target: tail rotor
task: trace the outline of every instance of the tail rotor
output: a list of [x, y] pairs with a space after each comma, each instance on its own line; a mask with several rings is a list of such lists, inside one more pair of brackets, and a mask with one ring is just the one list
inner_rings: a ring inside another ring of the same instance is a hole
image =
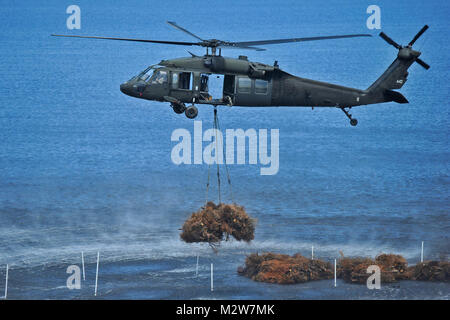
[[419, 39], [419, 37], [430, 27], [426, 24], [414, 37], [407, 46], [402, 46], [397, 43], [383, 32], [379, 34], [381, 38], [383, 38], [386, 42], [394, 47], [399, 50], [399, 55], [398, 53], [399, 58], [407, 60], [412, 59], [420, 65], [427, 70], [431, 67], [428, 64], [419, 58], [418, 58], [421, 53], [412, 49], [413, 44]]
[[402, 47], [402, 46], [398, 44], [383, 32], [382, 32], [379, 34], [381, 38], [382, 38], [388, 43], [393, 46], [397, 49], [401, 49]]
[[416, 41], [429, 27], [428, 25], [425, 25], [416, 35], [411, 41], [408, 45], [408, 46], [412, 46]]

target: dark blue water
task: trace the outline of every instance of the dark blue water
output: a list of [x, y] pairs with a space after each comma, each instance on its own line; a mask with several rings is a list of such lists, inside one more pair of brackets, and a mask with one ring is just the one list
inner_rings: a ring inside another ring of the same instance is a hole
[[[391, 103], [353, 108], [360, 125], [351, 128], [345, 115], [337, 109], [279, 108], [221, 108], [219, 114], [222, 128], [276, 128], [280, 130], [280, 169], [276, 176], [261, 176], [257, 165], [230, 166], [235, 200], [259, 220], [254, 241], [248, 245], [234, 241], [222, 244], [217, 255], [207, 246], [184, 244], [179, 238], [179, 229], [186, 218], [204, 203], [207, 165], [175, 166], [170, 159], [172, 130], [179, 128], [193, 129], [193, 122], [172, 112], [167, 104], [134, 99], [120, 93], [118, 85], [159, 60], [189, 55], [183, 47], [109, 41], [53, 38], [50, 33], [96, 35], [189, 41], [193, 40], [164, 23], [171, 19], [203, 37], [237, 41], [351, 33], [371, 33], [375, 37], [270, 46], [266, 52], [223, 51], [226, 56], [249, 55], [249, 59], [269, 64], [278, 59], [281, 69], [304, 77], [365, 89], [394, 61], [397, 51], [376, 35], [380, 31], [366, 29], [366, 8], [372, 1], [315, 1], [310, 3], [267, 1], [150, 1], [76, 1], [81, 8], [81, 30], [66, 30], [67, 1], [23, 1], [19, 3], [3, 2], [0, 11], [2, 21], [0, 59], [0, 288], [4, 288], [5, 264], [10, 265], [8, 298], [93, 298], [96, 253], [100, 250], [99, 298], [159, 299], [234, 298], [338, 299], [355, 298], [449, 298], [450, 285], [407, 281], [373, 292], [362, 286], [323, 281], [291, 286], [260, 284], [238, 276], [235, 269], [244, 263], [246, 253], [268, 251], [309, 254], [313, 244], [316, 256], [332, 261], [342, 249], [345, 255], [375, 255], [383, 251], [403, 254], [412, 265], [420, 259], [421, 240], [425, 242], [425, 259], [444, 259], [450, 251], [449, 186], [449, 42], [448, 16], [450, 5], [443, 1], [379, 1], [383, 31], [400, 43], [406, 44], [425, 23], [431, 27], [415, 44], [431, 67], [427, 72], [417, 64], [411, 66], [409, 80], [401, 91], [411, 103], [404, 105]], [[87, 274], [81, 290], [66, 289], [66, 268], [71, 264], [81, 265], [81, 250], [85, 253]], [[205, 128], [212, 126], [212, 107], [200, 105], [199, 118]], [[215, 291], [210, 292], [209, 265], [214, 262]], [[199, 277], [195, 278], [196, 254], [200, 255]], [[203, 54], [202, 48], [188, 48], [194, 53]], [[209, 198], [217, 198], [214, 184]]]

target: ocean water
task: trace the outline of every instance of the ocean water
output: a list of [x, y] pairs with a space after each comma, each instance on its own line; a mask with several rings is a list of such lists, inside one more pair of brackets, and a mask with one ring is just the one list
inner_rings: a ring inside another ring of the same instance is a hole
[[[432, 66], [428, 71], [415, 64], [409, 70], [409, 79], [401, 91], [411, 103], [403, 105], [393, 103], [365, 106], [351, 109], [360, 124], [352, 128], [344, 114], [335, 108], [218, 108], [222, 128], [280, 129], [280, 167], [277, 175], [261, 176], [259, 165], [230, 165], [234, 199], [258, 220], [254, 241], [249, 244], [232, 241], [222, 244], [217, 255], [206, 245], [187, 245], [179, 239], [179, 229], [190, 214], [204, 204], [208, 165], [173, 165], [170, 156], [174, 143], [170, 139], [173, 129], [184, 128], [193, 131], [193, 121], [175, 113], [166, 104], [135, 99], [121, 94], [118, 85], [159, 60], [187, 56], [186, 48], [127, 42], [55, 38], [50, 33], [111, 36], [184, 41], [193, 40], [164, 22], [172, 20], [203, 37], [235, 41], [368, 32], [375, 37], [267, 46], [265, 52], [223, 50], [226, 56], [248, 55], [250, 60], [271, 64], [277, 59], [282, 69], [298, 76], [365, 89], [394, 61], [397, 51], [377, 36], [379, 30], [366, 29], [368, 1], [309, 1], [256, 1], [76, 1], [81, 9], [81, 30], [66, 30], [68, 1], [39, 1], [3, 2], [1, 7], [0, 90], [0, 292], [5, 284], [5, 266], [9, 265], [8, 299], [93, 299], [97, 251], [101, 253], [97, 298], [114, 299], [414, 299], [449, 299], [450, 284], [405, 281], [374, 291], [363, 286], [323, 281], [287, 286], [256, 283], [235, 273], [249, 253], [271, 251], [291, 254], [299, 251], [307, 257], [314, 245], [315, 256], [332, 262], [342, 251], [346, 256], [373, 255], [383, 252], [403, 254], [412, 265], [419, 261], [422, 240], [426, 259], [447, 259], [450, 250], [449, 187], [449, 42], [448, 16], [450, 4], [443, 1], [380, 1], [382, 30], [399, 43], [406, 45], [425, 23], [431, 27], [414, 45], [423, 52], [421, 58]], [[86, 277], [80, 290], [66, 289], [67, 267], [75, 263], [81, 267], [81, 251], [85, 256]], [[199, 106], [199, 118], [205, 128], [212, 127], [212, 106]], [[210, 290], [210, 263], [214, 263], [214, 292]], [[214, 182], [209, 193], [210, 200], [218, 200]], [[231, 201], [228, 187], [224, 185], [223, 201]], [[194, 53], [203, 54], [202, 48], [187, 48]], [[196, 257], [200, 266], [196, 277]]]

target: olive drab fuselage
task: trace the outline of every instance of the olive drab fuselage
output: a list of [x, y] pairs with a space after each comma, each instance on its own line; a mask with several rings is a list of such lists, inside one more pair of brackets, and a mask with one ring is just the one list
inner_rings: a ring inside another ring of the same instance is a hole
[[[165, 60], [156, 65], [151, 66], [135, 77], [121, 85], [122, 92], [131, 96], [148, 100], [202, 104], [244, 106], [305, 106], [346, 107], [373, 103], [373, 96], [369, 101], [367, 92], [365, 91], [297, 77], [281, 70], [275, 62], [274, 66], [248, 61], [247, 57], [241, 56], [237, 59], [218, 56], [193, 56], [193, 57]], [[213, 100], [208, 91], [207, 82], [208, 77], [214, 74], [224, 75], [223, 82], [223, 96]]]

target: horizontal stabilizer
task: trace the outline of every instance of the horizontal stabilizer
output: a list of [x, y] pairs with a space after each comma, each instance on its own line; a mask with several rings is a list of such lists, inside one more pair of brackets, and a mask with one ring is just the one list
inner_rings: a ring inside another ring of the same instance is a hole
[[400, 93], [396, 91], [390, 90], [385, 90], [384, 93], [384, 95], [387, 101], [393, 101], [401, 104], [405, 103], [409, 103], [409, 101]]

